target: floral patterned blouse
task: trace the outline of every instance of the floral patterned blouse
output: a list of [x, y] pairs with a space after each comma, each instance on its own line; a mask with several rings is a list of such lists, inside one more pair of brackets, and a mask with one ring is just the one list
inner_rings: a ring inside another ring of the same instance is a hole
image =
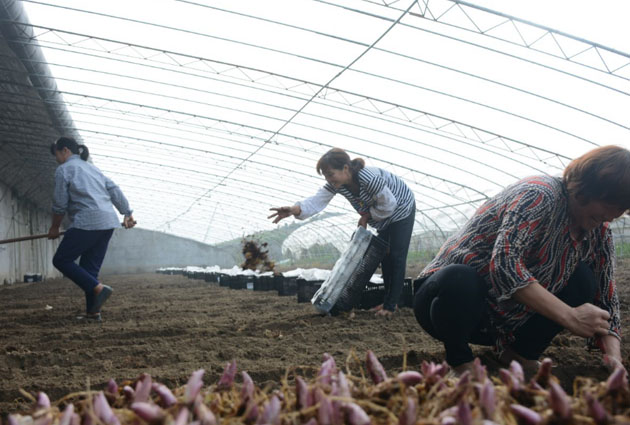
[[543, 175], [526, 178], [508, 187], [496, 196], [483, 204], [463, 227], [446, 241], [435, 258], [421, 273], [419, 278], [424, 278], [450, 264], [465, 264], [473, 267], [489, 286], [487, 300], [490, 307], [492, 321], [499, 333], [498, 348], [513, 341], [513, 332], [535, 313], [525, 305], [511, 300], [514, 292], [536, 281], [554, 295], [564, 288], [580, 261], [592, 267], [598, 283], [598, 288], [594, 304], [610, 313], [610, 323], [609, 334], [621, 338], [619, 304], [614, 276], [615, 253], [612, 234], [609, 223], [604, 223], [584, 235], [581, 241], [571, 239], [569, 228], [568, 194], [561, 178]]

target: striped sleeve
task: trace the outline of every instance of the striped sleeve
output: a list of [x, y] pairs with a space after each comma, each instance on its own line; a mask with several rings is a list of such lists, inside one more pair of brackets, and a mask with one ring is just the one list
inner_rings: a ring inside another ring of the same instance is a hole
[[381, 177], [375, 174], [374, 172], [367, 168], [363, 168], [359, 173], [359, 177], [362, 181], [361, 182], [364, 189], [367, 194], [371, 197], [375, 197], [382, 192], [383, 188], [386, 187], [386, 181]]

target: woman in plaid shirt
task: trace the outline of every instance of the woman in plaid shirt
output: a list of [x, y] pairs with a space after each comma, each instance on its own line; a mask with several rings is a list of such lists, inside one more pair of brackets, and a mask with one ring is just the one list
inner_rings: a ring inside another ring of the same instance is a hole
[[514, 358], [531, 370], [555, 335], [565, 328], [575, 335], [589, 338], [589, 343], [602, 349], [604, 362], [609, 368], [621, 366], [619, 305], [614, 276], [615, 254], [610, 222], [630, 209], [630, 151], [616, 146], [606, 146], [597, 148], [572, 161], [565, 169], [562, 178], [544, 175], [526, 178], [508, 187], [480, 207], [469, 221], [442, 246], [436, 257], [419, 275], [423, 282], [415, 297], [414, 311], [419, 324], [431, 335], [444, 343], [447, 362], [459, 372], [470, 367], [473, 357], [469, 344], [495, 345], [501, 360], [507, 364]]

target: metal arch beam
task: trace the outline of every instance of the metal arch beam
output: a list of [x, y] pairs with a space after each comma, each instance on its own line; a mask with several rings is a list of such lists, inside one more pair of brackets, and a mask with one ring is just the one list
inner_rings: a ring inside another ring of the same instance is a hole
[[[434, 116], [440, 119], [449, 121], [458, 126], [462, 126], [476, 130], [485, 132], [489, 134], [494, 134], [500, 139], [508, 141], [526, 146], [532, 150], [539, 150], [544, 152], [544, 150], [513, 139], [507, 138], [503, 136], [499, 136], [491, 132], [476, 128], [470, 125], [455, 121], [442, 117], [427, 113], [428, 112], [419, 111], [419, 112], [428, 116]], [[366, 100], [375, 100], [382, 103], [386, 103], [388, 102], [377, 99], [373, 99], [365, 97]], [[252, 69], [250, 68], [239, 67], [235, 65], [231, 65], [235, 68], [242, 69]], [[343, 92], [342, 90], [328, 88], [328, 90]], [[284, 78], [289, 78], [289, 77], [273, 74], [267, 74], [271, 75], [275, 75]], [[346, 92], [347, 94], [351, 94], [357, 96], [362, 96], [352, 93]], [[302, 82], [300, 83], [306, 84], [310, 84], [312, 83]], [[400, 108], [407, 108], [401, 106], [397, 105]], [[480, 140], [478, 140], [482, 143], [487, 143]], [[257, 73], [262, 71], [256, 70]], [[414, 110], [411, 108], [406, 109], [410, 110]], [[551, 154], [555, 153], [549, 152]], [[554, 128], [552, 129], [559, 130]]]
[[[483, 196], [483, 194], [473, 188], [454, 181], [450, 181], [446, 179], [417, 170], [391, 163], [387, 161], [382, 161], [410, 171], [416, 172], [425, 176], [431, 178], [447, 183], [464, 188], [477, 193]], [[299, 140], [313, 144], [322, 146], [333, 147], [332, 145], [308, 139], [302, 137], [298, 137], [288, 134], [280, 134], [283, 136], [293, 139]], [[242, 124], [234, 124], [242, 127], [246, 127], [251, 128], [262, 131], [266, 130], [249, 126]], [[163, 108], [145, 107], [154, 109], [163, 110]], [[248, 137], [253, 138], [253, 136], [246, 134], [244, 134]], [[119, 102], [128, 104], [131, 102]], [[131, 139], [135, 139], [131, 137], [123, 136]], [[103, 99], [98, 97], [94, 97], [98, 99]], [[181, 114], [186, 115], [185, 112]], [[237, 132], [232, 131], [233, 134]], [[105, 134], [102, 131], [101, 134]], [[451, 196], [453, 194], [447, 194]]]
[[[553, 130], [592, 144], [596, 145], [594, 142], [553, 126], [513, 113], [504, 110], [480, 103], [439, 91], [393, 79], [388, 79], [380, 75], [356, 70], [352, 71], [378, 78], [382, 78], [394, 82], [404, 84], [453, 98], [498, 112], [508, 114], [513, 116]], [[158, 50], [150, 47], [138, 45], [131, 43], [125, 43], [93, 36], [65, 31], [53, 28], [33, 25], [33, 27], [40, 28], [55, 32], [65, 33], [92, 39], [106, 41], [112, 43], [117, 43], [163, 53], [168, 53], [169, 57], [176, 55], [191, 59], [194, 59], [188, 55], [170, 51]], [[287, 77], [262, 71], [258, 69], [239, 66], [232, 64], [224, 64], [234, 68], [250, 70], [261, 73], [265, 73], [271, 75], [275, 75], [283, 78]], [[203, 58], [193, 57], [197, 60], [206, 62], [222, 63]], [[315, 86], [324, 87], [304, 81], [300, 81], [301, 84], [309, 84]], [[183, 64], [177, 64], [180, 66], [186, 66]], [[340, 65], [329, 64], [339, 67]]]
[[[437, 132], [430, 131], [424, 128], [416, 126], [409, 126], [405, 121], [400, 120], [400, 122], [392, 121], [394, 119], [387, 120], [383, 117], [383, 113], [373, 115], [373, 119], [382, 120], [399, 125], [403, 125], [410, 128], [435, 135], [437, 137], [441, 137], [455, 142], [469, 145], [474, 147], [474, 144], [460, 140], [461, 139], [456, 138], [449, 133], [443, 132], [439, 133], [440, 130], [438, 126], [430, 127], [428, 128], [434, 128]], [[404, 113], [404, 111], [411, 111], [415, 113], [419, 113], [424, 116], [428, 116], [427, 113], [419, 110], [405, 107], [385, 101], [377, 99], [371, 98], [365, 98], [369, 100], [374, 101], [388, 105], [399, 110]], [[495, 151], [490, 151], [501, 156], [507, 160], [514, 161], [523, 165], [525, 165], [533, 169], [538, 172], [543, 172], [530, 164], [526, 164], [511, 157]], [[486, 144], [487, 142], [480, 139], [482, 138], [474, 139], [469, 139], [466, 135], [461, 135], [464, 139], [479, 143]], [[319, 118], [328, 120], [337, 121], [329, 117], [322, 116], [303, 112], [304, 115], [313, 116]], [[538, 148], [535, 149], [542, 151], [560, 158], [562, 155], [548, 151]], [[513, 139], [509, 139], [493, 134], [498, 139], [504, 139], [514, 143], [521, 143], [523, 142], [518, 142]], [[359, 114], [366, 117], [366, 113], [361, 113], [357, 111], [339, 108], [355, 114]], [[435, 149], [440, 149], [439, 147], [414, 140], [416, 143], [428, 146], [430, 146]], [[473, 130], [485, 131], [483, 130], [466, 125], [465, 127]], [[444, 151], [448, 152], [457, 156], [456, 152], [449, 151], [444, 149]], [[457, 123], [452, 122], [459, 127], [465, 124]], [[523, 143], [524, 146], [528, 146], [534, 152], [534, 148]], [[274, 106], [281, 109], [289, 109], [279, 106]], [[354, 96], [359, 96], [353, 93], [345, 92]], [[238, 99], [246, 101], [252, 101], [242, 98]], [[163, 83], [151, 80], [146, 80], [149, 81], [156, 82], [161, 84]], [[482, 147], [477, 146], [477, 148], [483, 149], [487, 149]], [[332, 90], [336, 92], [340, 92], [342, 91], [336, 90]], [[117, 74], [116, 75], [123, 77], [123, 75]], [[125, 112], [124, 115], [128, 115], [130, 114]], [[374, 112], [367, 109], [364, 110], [367, 111]], [[340, 121], [339, 122], [346, 123], [348, 122]], [[347, 123], [351, 125], [356, 125], [351, 123]], [[514, 151], [510, 151], [511, 153], [515, 153]], [[106, 73], [107, 75], [112, 74], [110, 73]], [[217, 95], [222, 96], [221, 93]], [[445, 119], [441, 117], [437, 118]], [[371, 129], [375, 131], [379, 130]], [[130, 120], [128, 121], [135, 122]], [[119, 111], [116, 112], [120, 113]], [[257, 103], [253, 101], [252, 102]]]
[[[422, 186], [432, 190], [438, 190], [434, 187], [424, 185], [420, 185]], [[465, 216], [464, 213], [463, 214], [460, 210], [460, 214], [462, 214], [462, 216]], [[450, 196], [452, 196], [452, 194], [450, 194], [444, 193]], [[84, 131], [92, 131], [90, 130], [81, 130]], [[457, 224], [457, 222], [453, 221], [454, 224]], [[449, 205], [447, 204], [443, 205], [445, 206], [445, 207]], [[147, 141], [151, 142], [149, 140], [145, 140], [143, 141]], [[457, 210], [459, 209], [455, 208], [456, 211], [459, 211]], [[414, 169], [412, 172], [416, 172]], [[266, 166], [267, 165], [263, 163], [263, 165], [264, 165]], [[308, 175], [309, 178], [312, 176]], [[452, 219], [450, 216], [449, 218], [452, 220]], [[294, 172], [292, 169], [291, 172]], [[179, 146], [176, 147], [180, 148]]]
[[[468, 124], [452, 120], [448, 118], [405, 106], [395, 104], [382, 99], [378, 99], [343, 90], [328, 88], [327, 93], [322, 98], [330, 102], [332, 101], [327, 97], [329, 92], [340, 93], [343, 95], [349, 95], [367, 100], [366, 104], [380, 103], [391, 106], [392, 110], [396, 109], [401, 111], [403, 115], [408, 116], [410, 111], [417, 114], [428, 117], [430, 122], [431, 117], [446, 121], [457, 127], [462, 127], [470, 129], [474, 133], [483, 132], [491, 135], [498, 139], [525, 146], [533, 152], [540, 151], [553, 156], [564, 157], [557, 153], [527, 144], [527, 143], [493, 133]], [[221, 81], [225, 84], [233, 84], [246, 87], [252, 90], [260, 90], [296, 99], [305, 100], [302, 96], [291, 96], [284, 92], [279, 93], [264, 89], [229, 81]], [[128, 61], [124, 61], [118, 58], [117, 61], [127, 62], [139, 66], [154, 68], [170, 72], [174, 72], [192, 75], [196, 77], [200, 77], [199, 75], [185, 72], [180, 69], [176, 70], [172, 70], [162, 67], [158, 67], [145, 63], [139, 63]], [[377, 111], [364, 108], [357, 108], [375, 113], [374, 119], [383, 119], [381, 115], [388, 115], [388, 111]], [[112, 60], [111, 58], [80, 52], [72, 51], [72, 53], [92, 56]], [[488, 140], [484, 141], [479, 137], [471, 140], [484, 144], [488, 144]], [[428, 128], [438, 130], [446, 126], [438, 126], [436, 125]], [[356, 104], [336, 102], [348, 106], [357, 107]], [[516, 155], [515, 151], [510, 149], [506, 146], [506, 150]], [[353, 113], [360, 114], [357, 111], [344, 109]], [[208, 76], [203, 76], [203, 78], [207, 78], [214, 79]], [[410, 123], [415, 121], [409, 119]], [[506, 156], [506, 158], [511, 160], [511, 158]], [[519, 156], [524, 156], [520, 153]], [[289, 78], [284, 76], [282, 78]], [[319, 102], [312, 102], [319, 104]]]
[[[438, 190], [437, 188], [432, 186], [421, 185], [419, 186], [424, 187], [431, 190]], [[146, 142], [151, 142], [150, 140], [146, 139], [142, 140]], [[453, 195], [448, 193], [444, 192], [443, 193], [449, 196]], [[448, 204], [444, 204], [444, 207], [448, 207], [450, 205]], [[310, 178], [312, 178], [311, 174], [307, 175]], [[428, 195], [424, 195], [425, 198], [429, 197], [430, 198]], [[262, 162], [262, 165], [266, 166], [266, 164]], [[466, 216], [461, 212], [459, 213], [463, 215], [461, 216]], [[90, 130], [81, 130], [84, 131], [92, 131]], [[454, 224], [457, 224], [457, 222], [453, 221]], [[412, 172], [416, 172], [414, 169]], [[420, 174], [425, 174], [426, 176], [426, 173], [422, 173]], [[454, 209], [457, 211], [457, 208]], [[136, 140], [138, 140], [137, 137]], [[135, 138], [130, 138], [133, 139]]]
[[[458, 5], [475, 30], [468, 26], [461, 26], [445, 22], [443, 18], [450, 9], [436, 17], [430, 10], [429, 1], [423, 1], [425, 8], [424, 12], [419, 13], [411, 12], [408, 15], [437, 22], [446, 25], [488, 36], [488, 28], [484, 31], [480, 29], [474, 19], [461, 8], [462, 5], [466, 7], [504, 18], [507, 20], [497, 26], [501, 25], [506, 22], [519, 22], [526, 25], [537, 28], [551, 35], [557, 35], [568, 38], [596, 49], [603, 50], [622, 57], [630, 58], [630, 54], [590, 41], [541, 25], [464, 1], [458, 0], [447, 0], [453, 3], [452, 7]], [[569, 56], [563, 53], [562, 47], [558, 44], [559, 49], [564, 55], [559, 55], [539, 49], [532, 49], [531, 44], [525, 41], [516, 28], [516, 31], [523, 42], [522, 44], [516, 43], [501, 37], [489, 36], [494, 38], [513, 44], [566, 60], [578, 65], [586, 67], [615, 76], [622, 79], [628, 80], [629, 79], [614, 73], [621, 69], [629, 64], [627, 63], [621, 67], [611, 70], [604, 59], [599, 55], [606, 70], [594, 67], [573, 60], [571, 59], [577, 55]], [[332, 6], [339, 7], [359, 13], [366, 13], [357, 9], [353, 9], [335, 4], [325, 0], [314, 0]], [[370, 0], [361, 0], [365, 2], [376, 4], [399, 11], [399, 8], [393, 7], [389, 4], [377, 3]], [[392, 19], [383, 16], [375, 15], [384, 20], [390, 21]], [[427, 17], [427, 10], [433, 17]], [[421, 11], [420, 1], [416, 0]], [[376, 16], [371, 13], [370, 16]]]
[[[486, 12], [498, 16], [502, 16], [513, 21], [517, 21], [532, 26], [539, 28], [551, 34], [557, 34], [611, 53], [630, 58], [630, 54], [562, 32], [537, 24], [460, 0], [448, 0], [455, 3]], [[225, 9], [188, 0], [175, 0], [180, 2], [195, 5], [201, 7], [246, 17], [250, 19], [262, 21], [280, 26], [285, 26], [294, 29], [300, 30], [322, 36], [340, 40], [346, 42], [361, 45], [366, 44], [314, 30], [248, 14]], [[332, 3], [326, 0], [314, 0], [320, 3], [330, 6], [342, 8], [346, 10], [386, 20], [392, 22], [391, 18]], [[388, 2], [384, 1], [362, 0], [368, 3], [375, 4], [400, 11], [403, 10], [400, 8], [393, 8], [392, 6], [396, 1]], [[423, 1], [425, 8], [425, 12], [419, 15], [410, 10], [409, 15], [430, 19], [425, 17], [429, 1]], [[463, 12], [470, 21], [477, 29], [479, 33], [484, 33], [469, 15]], [[404, 26], [410, 26], [401, 22], [399, 25]], [[616, 69], [618, 70], [630, 64], [630, 63]], [[587, 66], [578, 61], [577, 64]], [[471, 30], [467, 27], [461, 27], [457, 27]], [[524, 39], [522, 44], [527, 45]], [[605, 64], [603, 57], [601, 61]]]

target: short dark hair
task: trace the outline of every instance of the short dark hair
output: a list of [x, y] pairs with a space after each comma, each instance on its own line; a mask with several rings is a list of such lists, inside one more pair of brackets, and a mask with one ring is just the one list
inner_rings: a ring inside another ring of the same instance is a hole
[[68, 148], [73, 154], [79, 154], [82, 160], [86, 161], [89, 156], [89, 151], [87, 147], [83, 144], [79, 144], [73, 139], [69, 137], [61, 137], [55, 142], [50, 146], [51, 154], [55, 155], [55, 152], [63, 150], [64, 148]]
[[348, 165], [353, 177], [366, 165], [362, 158], [356, 158], [350, 161], [350, 157], [346, 151], [340, 148], [332, 148], [319, 159], [316, 166], [317, 171], [320, 175], [330, 169], [335, 169], [339, 170], [343, 169], [344, 165]]
[[579, 196], [586, 202], [593, 201], [600, 201], [614, 205], [626, 210], [630, 209], [630, 150], [614, 145], [609, 145], [596, 148], [571, 161], [564, 171], [562, 180], [570, 195]]

